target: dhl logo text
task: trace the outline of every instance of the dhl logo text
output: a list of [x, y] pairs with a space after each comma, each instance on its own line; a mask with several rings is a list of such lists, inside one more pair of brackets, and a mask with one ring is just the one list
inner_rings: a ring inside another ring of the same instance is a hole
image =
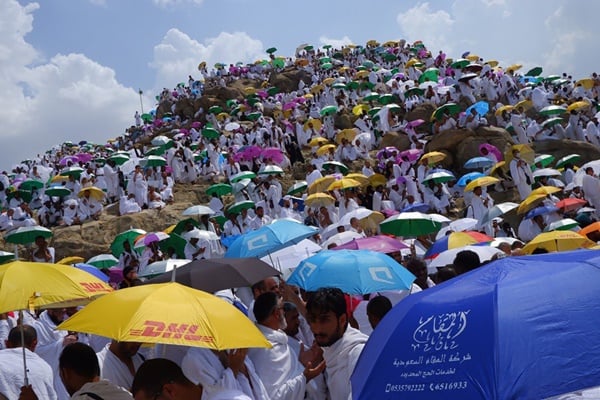
[[83, 287], [86, 292], [91, 293], [107, 293], [112, 291], [112, 289], [106, 285], [101, 283], [87, 282], [79, 282], [79, 284]]
[[183, 338], [184, 340], [210, 343], [214, 342], [214, 337], [210, 336], [197, 335], [198, 327], [197, 325], [169, 323], [168, 325], [162, 322], [157, 321], [145, 320], [143, 329], [131, 329], [129, 335], [150, 338], [166, 338], [179, 339]]

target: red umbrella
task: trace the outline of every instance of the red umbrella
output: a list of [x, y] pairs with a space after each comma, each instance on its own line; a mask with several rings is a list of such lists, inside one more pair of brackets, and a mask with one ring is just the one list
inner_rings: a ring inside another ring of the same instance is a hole
[[564, 209], [565, 212], [573, 211], [578, 209], [584, 206], [587, 202], [586, 200], [575, 198], [566, 198], [556, 203], [555, 206], [560, 209]]

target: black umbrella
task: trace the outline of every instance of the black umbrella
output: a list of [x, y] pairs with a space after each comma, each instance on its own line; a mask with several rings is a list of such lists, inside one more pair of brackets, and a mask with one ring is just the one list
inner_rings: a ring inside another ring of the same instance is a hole
[[[179, 268], [174, 272], [175, 276], [175, 282], [197, 289], [212, 293], [224, 289], [250, 286], [268, 277], [279, 275], [280, 272], [261, 260], [256, 258], [229, 258], [225, 259], [209, 259], [195, 260]], [[171, 282], [173, 277], [173, 272], [169, 271], [148, 281], [149, 284]]]

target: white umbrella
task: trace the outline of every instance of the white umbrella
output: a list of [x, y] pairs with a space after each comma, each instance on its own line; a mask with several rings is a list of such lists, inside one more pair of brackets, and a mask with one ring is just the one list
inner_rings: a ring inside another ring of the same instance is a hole
[[192, 260], [184, 259], [171, 259], [167, 260], [157, 261], [148, 265], [143, 271], [139, 273], [139, 277], [148, 277], [158, 275], [172, 270], [189, 263]]
[[151, 140], [151, 144], [155, 146], [160, 146], [168, 144], [171, 140], [171, 139], [163, 135], [160, 135], [155, 137]]
[[369, 217], [373, 212], [373, 210], [368, 209], [364, 207], [360, 207], [358, 208], [353, 210], [345, 214], [339, 221], [341, 225], [350, 225], [350, 220], [353, 218], [361, 219]]
[[187, 209], [183, 211], [182, 215], [185, 216], [208, 215], [212, 215], [216, 213], [210, 208], [211, 207], [201, 205], [197, 205], [189, 207]]
[[301, 261], [313, 255], [322, 250], [319, 245], [308, 239], [305, 239], [297, 244], [280, 250], [260, 259], [273, 267], [281, 271], [284, 279], [288, 278]]
[[533, 177], [535, 178], [542, 177], [547, 176], [545, 177], [556, 176], [560, 176], [561, 172], [555, 169], [549, 168], [540, 168], [542, 169], [538, 169], [533, 172]]
[[504, 253], [497, 248], [489, 246], [465, 246], [458, 248], [450, 249], [443, 252], [433, 259], [428, 266], [428, 273], [433, 273], [437, 272], [437, 268], [452, 264], [457, 254], [462, 251], [469, 250], [478, 254], [481, 262], [491, 260], [494, 255]]
[[485, 213], [481, 221], [481, 226], [493, 220], [494, 218], [499, 217], [518, 207], [519, 205], [518, 203], [510, 202], [504, 202], [494, 206]]
[[210, 241], [220, 240], [220, 237], [215, 233], [211, 231], [209, 231], [198, 229], [194, 229], [190, 231], [183, 234], [182, 237], [188, 241], [193, 238], [202, 239], [204, 239]]
[[236, 130], [240, 128], [240, 124], [236, 122], [230, 122], [226, 124], [224, 128], [228, 131], [232, 131]]
[[345, 232], [338, 233], [332, 236], [321, 245], [322, 249], [327, 249], [331, 244], [342, 245], [356, 239], [364, 237], [363, 235], [353, 231], [343, 231]]
[[469, 230], [473, 230], [479, 222], [477, 219], [469, 218], [462, 218], [451, 222], [448, 226], [442, 228], [436, 235], [436, 240], [438, 240], [445, 236], [449, 232], [460, 232]]
[[282, 168], [278, 166], [272, 165], [266, 165], [263, 169], [258, 172], [259, 175], [264, 175], [283, 174], [283, 172], [284, 172]]

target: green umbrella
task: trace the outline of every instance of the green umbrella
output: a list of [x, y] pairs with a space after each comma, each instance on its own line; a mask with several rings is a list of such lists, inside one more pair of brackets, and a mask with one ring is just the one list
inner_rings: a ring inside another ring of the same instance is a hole
[[279, 93], [279, 88], [278, 88], [274, 86], [273, 87], [269, 87], [267, 90], [268, 95], [273, 96]]
[[146, 123], [151, 123], [153, 120], [153, 116], [150, 114], [146, 113], [141, 115], [142, 120]]
[[255, 203], [252, 201], [247, 200], [249, 201], [243, 201], [235, 203], [228, 207], [227, 210], [228, 213], [239, 214], [242, 210], [246, 209], [250, 209], [255, 207]]
[[128, 161], [129, 161], [130, 157], [128, 155], [120, 154], [115, 154], [111, 156], [108, 159], [114, 161], [117, 165], [121, 165]]
[[[166, 149], [161, 146], [155, 146], [150, 148], [145, 152], [145, 155], [151, 155], [160, 156], [164, 154]], [[130, 160], [127, 157], [125, 161]]]
[[550, 105], [543, 108], [539, 111], [540, 114], [545, 116], [560, 115], [566, 113], [566, 108], [561, 106], [554, 105]]
[[235, 99], [230, 99], [226, 101], [226, 106], [230, 109], [234, 107], [238, 104], [238, 101]]
[[101, 254], [87, 260], [86, 263], [94, 266], [100, 269], [107, 269], [112, 267], [118, 264], [119, 260], [111, 254]]
[[330, 63], [331, 62], [331, 58], [326, 56], [324, 57], [319, 58], [319, 62], [322, 64], [326, 63]]
[[332, 88], [337, 89], [342, 89], [342, 90], [347, 88], [347, 87], [344, 83], [340, 82], [337, 82], [332, 85]]
[[172, 232], [167, 239], [159, 242], [159, 247], [163, 253], [167, 254], [170, 248], [173, 248], [178, 258], [185, 258], [185, 254], [184, 250], [187, 243], [185, 239], [178, 234]]
[[457, 114], [460, 110], [460, 108], [458, 104], [452, 103], [447, 103], [440, 107], [439, 107], [432, 113], [431, 120], [439, 120], [445, 114], [453, 115]]
[[545, 78], [542, 79], [546, 82], [551, 82], [560, 79], [560, 75], [550, 75]]
[[335, 114], [338, 110], [337, 106], [331, 105], [330, 106], [326, 106], [321, 109], [320, 111], [320, 115], [322, 116], [331, 115]]
[[214, 105], [209, 108], [208, 112], [212, 114], [218, 114], [222, 112], [223, 111], [222, 107], [218, 106], [219, 105]]
[[378, 99], [380, 95], [376, 92], [371, 92], [363, 97], [363, 100], [366, 101], [373, 101]]
[[386, 52], [382, 57], [385, 61], [389, 61], [388, 62], [397, 60], [397, 56], [396, 55], [392, 53], [388, 53]]
[[386, 94], [380, 96], [377, 101], [381, 104], [386, 105], [392, 103], [394, 100], [394, 98], [392, 94]]
[[546, 154], [542, 154], [534, 158], [534, 165], [540, 163], [543, 169], [544, 168], [548, 167], [555, 159], [556, 158], [552, 155]]
[[211, 127], [207, 127], [207, 128], [202, 129], [201, 133], [205, 138], [212, 139], [220, 137], [220, 132], [215, 129]]
[[52, 237], [52, 231], [46, 228], [37, 225], [33, 226], [21, 227], [6, 234], [4, 238], [5, 242], [15, 244], [24, 244], [22, 245], [33, 243], [37, 237], [41, 236], [46, 239]]
[[[332, 48], [332, 45], [328, 44], [327, 44], [323, 46], [322, 45], [323, 49], [327, 49], [325, 50]], [[306, 46], [305, 49], [306, 51], [306, 47], [313, 47], [311, 46]]]
[[266, 53], [271, 54], [275, 53], [277, 50], [277, 48], [273, 47], [269, 48], [266, 51]]
[[451, 64], [451, 68], [457, 69], [461, 69], [465, 67], [470, 64], [470, 60], [461, 58], [456, 60]]
[[342, 52], [335, 52], [332, 56], [332, 58], [340, 60], [344, 59], [344, 56]]
[[208, 219], [218, 224], [221, 229], [223, 229], [223, 227], [227, 219], [225, 216], [221, 215], [217, 215], [210, 218]]
[[93, 159], [94, 163], [95, 163], [99, 166], [103, 166], [106, 162], [106, 159], [104, 158], [98, 157]]
[[55, 187], [50, 187], [45, 190], [45, 194], [52, 197], [63, 197], [68, 196], [71, 194], [71, 190], [63, 186], [53, 186]]
[[83, 168], [79, 167], [72, 166], [64, 169], [60, 172], [60, 175], [72, 176], [76, 179], [78, 179], [82, 172], [84, 171]]
[[7, 196], [8, 200], [14, 198], [17, 193], [19, 194], [22, 200], [28, 203], [30, 203], [32, 199], [32, 193], [31, 191], [21, 190], [13, 190], [9, 192]]
[[349, 89], [353, 90], [359, 88], [360, 83], [357, 81], [351, 81], [345, 86]]
[[281, 167], [274, 165], [267, 165], [261, 170], [259, 170], [258, 174], [261, 175], [272, 175], [283, 174], [283, 171]]
[[425, 93], [424, 89], [422, 89], [418, 87], [412, 87], [404, 92], [404, 94], [406, 98], [414, 96], [421, 96]]
[[567, 164], [574, 164], [580, 161], [582, 157], [578, 154], [571, 154], [566, 156], [565, 156], [560, 159], [556, 162], [555, 168], [562, 168]]
[[559, 123], [563, 122], [563, 118], [559, 117], [552, 117], [542, 122], [541, 126], [544, 128], [548, 128], [552, 127], [557, 124], [561, 124]]
[[373, 118], [381, 109], [381, 107], [375, 107], [373, 108], [372, 108], [367, 112], [370, 117]]
[[235, 183], [241, 180], [246, 179], [251, 179], [256, 178], [257, 175], [254, 172], [250, 171], [243, 171], [239, 173], [234, 175], [233, 174], [230, 178], [230, 183]]
[[218, 196], [222, 196], [227, 194], [232, 193], [232, 186], [228, 184], [220, 183], [216, 184], [214, 184], [207, 188], [206, 193], [207, 195], [212, 196], [213, 194], [217, 194]]
[[116, 257], [118, 257], [124, 252], [123, 242], [128, 241], [132, 249], [136, 238], [147, 233], [145, 230], [132, 228], [119, 234], [115, 236], [110, 246], [111, 253]]
[[196, 219], [192, 218], [187, 218], [182, 220], [177, 223], [169, 234], [171, 235], [174, 233], [178, 235], [182, 235], [185, 231], [186, 232], [189, 225], [190, 223], [193, 227], [197, 228], [199, 227], [199, 223]]
[[365, 60], [361, 65], [368, 69], [373, 68], [374, 64], [375, 65], [373, 61], [369, 60]]
[[295, 183], [291, 186], [290, 187], [287, 192], [288, 195], [293, 195], [304, 192], [307, 188], [307, 186], [308, 186], [306, 181], [300, 181]]
[[431, 234], [437, 232], [441, 229], [441, 223], [433, 220], [430, 215], [417, 212], [403, 212], [403, 213], [395, 215], [381, 222], [380, 227], [382, 233], [384, 233], [404, 237], [414, 237]]
[[429, 68], [423, 72], [420, 76], [418, 80], [419, 83], [423, 83], [428, 81], [435, 82], [437, 83], [438, 81], [439, 76], [439, 72], [438, 68]]
[[325, 70], [329, 70], [329, 69], [333, 68], [333, 64], [331, 63], [324, 63], [322, 64], [321, 65], [321, 69]]
[[532, 76], [536, 77], [540, 75], [541, 74], [543, 70], [542, 67], [535, 67], [525, 73], [525, 76]]
[[435, 172], [428, 175], [423, 179], [422, 183], [433, 182], [437, 184], [438, 183], [444, 183], [452, 181], [457, 179], [452, 174], [445, 172]]
[[15, 254], [13, 253], [8, 252], [4, 251], [0, 251], [0, 264], [3, 264], [7, 262], [11, 261], [15, 259]]
[[19, 190], [30, 191], [33, 189], [41, 189], [44, 185], [44, 183], [38, 180], [32, 179], [28, 179], [24, 181], [19, 185]]
[[[310, 51], [314, 50], [314, 46], [310, 45], [308, 45], [303, 48], [305, 49], [303, 50]], [[324, 45], [323, 48], [326, 48]]]
[[284, 60], [277, 58], [273, 60], [272, 59], [271, 63], [273, 67], [278, 68], [284, 68], [285, 65]]
[[349, 169], [346, 165], [340, 162], [334, 161], [327, 161], [329, 162], [324, 162], [322, 166], [324, 170], [330, 170], [334, 171], [336, 168], [344, 175], [348, 173]]
[[262, 115], [262, 113], [258, 112], [254, 112], [250, 113], [246, 116], [248, 120], [253, 121], [255, 121], [259, 119]]
[[395, 103], [391, 103], [389, 104], [388, 104], [384, 107], [386, 108], [391, 112], [399, 112], [403, 109], [397, 104]]
[[363, 89], [367, 89], [372, 90], [375, 88], [375, 84], [374, 84], [369, 81], [364, 81], [360, 83], [360, 88]]
[[163, 166], [167, 164], [166, 159], [162, 157], [153, 155], [151, 155], [146, 157], [141, 160], [141, 165], [142, 163], [144, 167], [152, 167]]

